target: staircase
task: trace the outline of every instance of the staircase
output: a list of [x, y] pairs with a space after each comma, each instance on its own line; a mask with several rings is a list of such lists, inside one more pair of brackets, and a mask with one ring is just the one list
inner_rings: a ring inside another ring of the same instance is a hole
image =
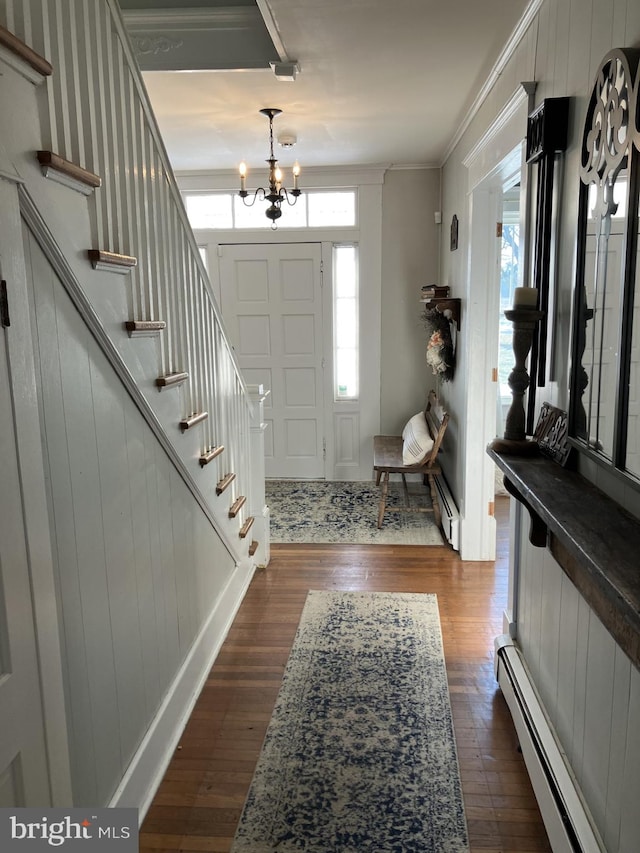
[[[48, 509], [56, 529], [52, 547], [59, 601], [58, 622], [62, 653], [73, 803], [53, 798], [57, 805], [136, 806], [142, 818], [256, 566], [268, 564], [268, 512], [264, 505], [263, 431], [261, 389], [246, 388], [227, 337], [115, 0], [7, 0], [0, 8], [1, 107], [4, 124], [0, 145], [0, 159], [11, 164], [0, 176], [15, 186], [27, 245], [38, 246], [56, 282], [81, 318], [91, 338], [91, 376], [126, 399], [127, 453], [116, 474], [108, 477], [110, 457], [86, 438], [96, 425], [96, 407], [78, 393], [54, 431], [42, 400], [42, 436], [51, 479]], [[83, 442], [85, 468], [68, 473], [51, 453], [50, 432], [69, 442]], [[92, 541], [79, 516], [104, 533], [115, 530], [115, 542]], [[106, 396], [102, 396], [100, 434], [113, 452], [120, 447], [104, 425]], [[61, 471], [68, 480], [67, 503], [59, 499], [54, 479]], [[32, 318], [34, 341], [41, 344], [37, 307]], [[48, 745], [52, 777], [56, 772], [56, 743]], [[152, 483], [152, 501], [140, 511], [140, 497], [146, 500]]]
[[[143, 405], [183, 477], [236, 560], [248, 556], [246, 531], [251, 527], [249, 511], [262, 511], [252, 498], [251, 447], [252, 404], [228, 342], [200, 254], [195, 243], [139, 71], [115, 0], [87, 4], [79, 0], [53, 0], [44, 7], [40, 0], [8, 0], [4, 45], [23, 43], [22, 52], [46, 78], [38, 93], [44, 149], [33, 153], [44, 179], [74, 190], [80, 197], [74, 210], [64, 198], [65, 220], [46, 216], [45, 192], [29, 185], [35, 229], [61, 250], [73, 278], [80, 284], [79, 310], [91, 313], [144, 399]], [[89, 225], [86, 246], [79, 243], [83, 218]], [[242, 497], [242, 505], [230, 516], [227, 509]], [[225, 481], [224, 496], [218, 485]]]

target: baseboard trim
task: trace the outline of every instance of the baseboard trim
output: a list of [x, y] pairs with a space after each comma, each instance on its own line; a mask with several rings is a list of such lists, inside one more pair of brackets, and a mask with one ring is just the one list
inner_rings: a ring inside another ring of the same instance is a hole
[[555, 733], [519, 651], [513, 640], [506, 635], [495, 640], [497, 678], [513, 719], [528, 772], [552, 849], [556, 853], [605, 853], [605, 847], [595, 827], [585, 802], [560, 748]]
[[109, 807], [134, 807], [138, 809], [141, 824], [164, 775], [209, 672], [218, 654], [254, 574], [254, 563], [248, 560], [237, 566], [230, 580], [181, 667], [109, 804]]

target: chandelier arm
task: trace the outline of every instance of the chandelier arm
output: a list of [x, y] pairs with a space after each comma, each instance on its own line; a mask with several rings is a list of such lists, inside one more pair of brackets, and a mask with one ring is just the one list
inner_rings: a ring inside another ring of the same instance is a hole
[[[281, 187], [280, 192], [282, 202], [286, 199], [288, 205], [293, 206], [296, 204], [298, 198], [301, 194], [301, 190], [298, 189], [288, 190], [284, 187]], [[293, 201], [292, 201], [290, 197], [293, 197]]]
[[[254, 206], [256, 200], [264, 201], [266, 197], [266, 191], [261, 187], [251, 193], [245, 190], [238, 193], [242, 199], [245, 206], [250, 208]], [[251, 196], [253, 201], [248, 202], [247, 198]]]

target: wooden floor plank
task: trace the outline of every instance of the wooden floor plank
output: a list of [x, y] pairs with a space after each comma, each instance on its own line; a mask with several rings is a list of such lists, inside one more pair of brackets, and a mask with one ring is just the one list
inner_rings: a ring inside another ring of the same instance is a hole
[[261, 746], [308, 591], [312, 589], [435, 593], [438, 597], [451, 701], [472, 853], [550, 853], [550, 847], [526, 771], [508, 709], [494, 679], [493, 639], [502, 632], [502, 615], [507, 602], [508, 568], [508, 498], [496, 498], [498, 554], [494, 562], [462, 562], [457, 554], [446, 547], [331, 545], [272, 545], [270, 567], [256, 573], [152, 804], [140, 831], [140, 851], [228, 853]]

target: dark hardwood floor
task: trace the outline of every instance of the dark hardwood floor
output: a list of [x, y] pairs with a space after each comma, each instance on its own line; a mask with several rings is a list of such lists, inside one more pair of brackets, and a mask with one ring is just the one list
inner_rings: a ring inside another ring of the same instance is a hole
[[510, 715], [496, 683], [493, 668], [493, 639], [502, 632], [502, 614], [506, 603], [508, 575], [508, 498], [497, 498], [495, 507], [498, 520], [498, 551], [496, 563], [462, 562], [456, 553], [445, 547], [326, 545], [273, 545], [269, 568], [257, 572], [201, 694], [183, 736], [141, 828], [140, 851], [203, 851], [226, 853], [230, 846], [272, 711], [307, 592], [311, 589], [435, 592], [438, 597], [453, 715], [472, 853], [538, 853], [551, 850], [522, 759]]

